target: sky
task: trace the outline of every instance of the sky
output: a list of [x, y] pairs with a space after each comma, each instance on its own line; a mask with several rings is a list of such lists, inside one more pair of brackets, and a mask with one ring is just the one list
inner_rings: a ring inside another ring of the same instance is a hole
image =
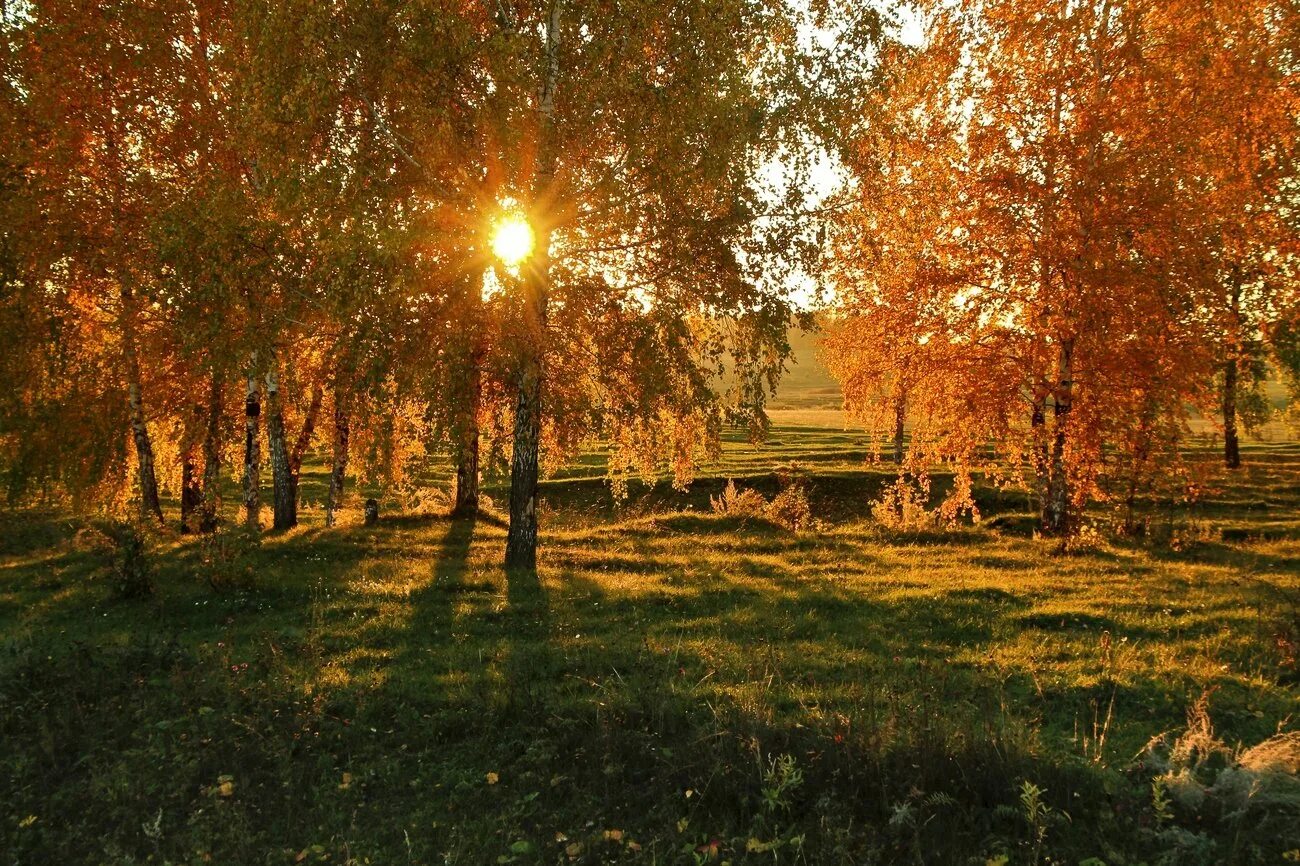
[[[811, 189], [805, 199], [805, 207], [814, 211], [849, 180], [838, 159], [824, 149], [817, 147], [810, 176]], [[882, 10], [887, 20], [893, 21], [886, 31], [889, 37], [909, 45], [919, 45], [923, 40], [922, 19], [917, 9], [907, 2], [895, 3], [890, 0], [871, 0], [871, 4]], [[800, 271], [782, 275], [783, 289], [796, 308], [810, 311], [830, 299], [814, 274]], [[778, 158], [769, 162], [760, 172], [760, 181], [772, 190], [772, 195], [777, 196], [785, 189], [792, 171], [787, 161]], [[810, 42], [817, 42], [825, 46], [831, 45], [836, 35], [829, 30], [810, 29], [801, 36]], [[806, 10], [807, 0], [795, 0]]]

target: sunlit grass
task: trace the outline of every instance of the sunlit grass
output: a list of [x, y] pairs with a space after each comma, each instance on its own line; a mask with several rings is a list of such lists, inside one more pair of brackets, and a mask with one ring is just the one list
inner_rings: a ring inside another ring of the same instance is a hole
[[[138, 861], [161, 850], [170, 858], [242, 862], [282, 848], [287, 862], [317, 844], [336, 860], [423, 862], [567, 861], [566, 843], [616, 828], [639, 845], [599, 848], [610, 857], [674, 863], [682, 845], [717, 836], [740, 861], [757, 813], [761, 762], [789, 752], [809, 778], [784, 820], [804, 834], [812, 861], [893, 862], [918, 843], [890, 829], [890, 811], [914, 789], [956, 797], [961, 815], [921, 841], [928, 863], [996, 853], [989, 839], [1017, 839], [1018, 825], [991, 816], [1030, 777], [1074, 820], [1054, 830], [1048, 849], [1076, 859], [1099, 855], [1097, 827], [1124, 826], [1130, 853], [1145, 851], [1134, 827], [1150, 791], [1125, 783], [1134, 756], [1154, 734], [1181, 727], [1187, 708], [1209, 689], [1213, 719], [1228, 742], [1258, 743], [1300, 713], [1294, 664], [1284, 643], [1300, 584], [1300, 448], [1253, 448], [1249, 472], [1221, 478], [1204, 503], [1174, 515], [1240, 531], [1239, 540], [1204, 540], [1184, 550], [1110, 539], [1061, 557], [1051, 542], [974, 526], [943, 533], [888, 533], [870, 522], [868, 503], [892, 469], [863, 466], [860, 436], [782, 429], [764, 455], [736, 443], [688, 495], [635, 486], [630, 502], [615, 507], [602, 484], [578, 475], [545, 484], [548, 519], [537, 584], [510, 583], [499, 566], [505, 531], [493, 520], [453, 523], [438, 515], [387, 514], [378, 527], [323, 529], [312, 511], [300, 531], [267, 537], [250, 555], [253, 585], [216, 594], [194, 576], [196, 542], [171, 535], [156, 550], [158, 594], [150, 602], [117, 603], [68, 525], [31, 513], [11, 521], [0, 569], [0, 629], [8, 649], [0, 675], [9, 795], [0, 845], [63, 862]], [[772, 465], [788, 458], [804, 466], [822, 529], [797, 534], [760, 520], [713, 514], [707, 501], [728, 476], [773, 491]], [[134, 830], [161, 808], [170, 830], [160, 842]], [[221, 774], [235, 778], [235, 794], [207, 793]]]

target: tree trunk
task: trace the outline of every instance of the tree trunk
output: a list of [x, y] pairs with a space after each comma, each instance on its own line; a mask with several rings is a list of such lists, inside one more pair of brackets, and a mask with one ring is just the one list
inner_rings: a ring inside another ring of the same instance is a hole
[[188, 533], [196, 531], [199, 512], [203, 509], [203, 487], [200, 483], [199, 474], [199, 450], [200, 436], [199, 427], [203, 420], [203, 405], [195, 404], [190, 424], [186, 424], [185, 439], [181, 447], [181, 533]]
[[477, 514], [479, 506], [479, 445], [480, 435], [478, 412], [481, 399], [482, 379], [481, 366], [484, 354], [481, 332], [481, 287], [478, 279], [470, 279], [466, 291], [466, 313], [469, 349], [465, 358], [465, 380], [461, 399], [460, 414], [455, 430], [458, 442], [456, 491], [452, 512], [452, 517], [471, 517]]
[[301, 469], [306, 450], [310, 447], [322, 402], [324, 390], [322, 382], [318, 380], [313, 383], [308, 409], [303, 419], [303, 423], [289, 457], [289, 466], [295, 506], [295, 525], [296, 523], [296, 510]]
[[199, 524], [199, 532], [208, 533], [213, 532], [217, 527], [220, 509], [220, 475], [221, 453], [220, 443], [222, 408], [222, 379], [214, 373], [211, 380], [209, 399], [207, 410], [207, 424], [203, 445], [204, 462], [202, 507]]
[[1032, 463], [1034, 474], [1034, 490], [1040, 515], [1045, 521], [1048, 484], [1049, 450], [1046, 435], [1046, 413], [1047, 393], [1034, 397], [1031, 412]]
[[334, 426], [332, 447], [333, 461], [329, 485], [326, 516], [326, 526], [335, 526], [336, 514], [341, 505], [349, 454], [350, 420], [350, 398], [343, 386], [336, 381], [334, 395]]
[[1125, 499], [1124, 531], [1130, 537], [1138, 535], [1139, 530], [1136, 505], [1138, 494], [1143, 488], [1142, 474], [1151, 452], [1152, 437], [1155, 420], [1155, 402], [1149, 395], [1145, 402], [1138, 428], [1135, 432], [1130, 463], [1131, 467], [1127, 493]]
[[128, 381], [128, 400], [129, 418], [137, 459], [137, 477], [141, 498], [141, 509], [143, 514], [162, 522], [163, 518], [155, 467], [155, 458], [143, 408], [141, 377], [134, 322], [133, 295], [128, 288], [122, 287], [121, 300], [123, 307], [123, 338]]
[[1048, 535], [1066, 536], [1071, 528], [1071, 494], [1068, 481], [1068, 471], [1065, 461], [1068, 416], [1072, 408], [1073, 386], [1072, 371], [1073, 339], [1062, 341], [1058, 357], [1058, 379], [1054, 399], [1054, 427], [1050, 454], [1049, 477], [1043, 515], [1043, 532]]
[[1224, 431], [1224, 456], [1226, 469], [1238, 469], [1241, 465], [1236, 403], [1237, 399], [1237, 384], [1238, 372], [1236, 359], [1232, 358], [1226, 362], [1224, 369], [1223, 403], [1222, 404]]
[[[116, 274], [121, 309], [119, 321], [127, 376], [129, 421], [137, 458], [137, 477], [141, 498], [141, 511], [145, 517], [151, 516], [162, 524], [163, 518], [156, 475], [154, 454], [143, 407], [140, 360], [139, 360], [137, 308], [131, 284], [124, 281], [121, 274]], [[107, 138], [110, 165], [118, 162], [118, 145], [115, 130], [110, 128]], [[118, 208], [121, 197], [120, 174], [114, 173], [111, 187], [114, 210]], [[119, 224], [113, 223], [113, 232], [116, 240]], [[101, 73], [106, 85], [107, 76]]]
[[271, 459], [273, 486], [273, 529], [286, 530], [297, 524], [295, 489], [290, 468], [290, 461], [286, 437], [282, 403], [278, 386], [278, 377], [273, 360], [272, 367], [266, 374], [267, 415], [267, 436]]
[[142, 513], [162, 523], [163, 517], [156, 475], [154, 454], [143, 411], [142, 404], [138, 365], [133, 359], [129, 361], [132, 378], [128, 385], [129, 410], [134, 444], [136, 452], [138, 481], [141, 497], [141, 505]]
[[180, 516], [179, 529], [182, 534], [188, 534], [196, 528], [193, 524], [197, 513], [201, 506], [203, 493], [197, 471], [197, 446], [187, 443], [181, 457], [181, 478]]
[[245, 523], [251, 528], [260, 528], [260, 456], [259, 423], [261, 405], [258, 385], [256, 376], [250, 374], [247, 379], [245, 407], [245, 430], [244, 475], [243, 482], [244, 490]]
[[539, 474], [541, 393], [543, 372], [540, 352], [530, 351], [521, 368], [513, 435], [509, 520], [505, 564], [508, 569], [532, 571], [536, 569], [536, 552], [538, 541], [537, 499]]
[[895, 396], [894, 404], [893, 461], [901, 466], [905, 456], [904, 442], [905, 438], [905, 427], [907, 404], [907, 393], [900, 385]]
[[453, 517], [465, 517], [477, 514], [479, 507], [479, 442], [480, 434], [477, 415], [481, 384], [481, 373], [476, 369], [471, 372], [471, 380], [468, 398], [471, 402], [466, 408], [459, 432], [459, 447], [457, 465], [456, 494], [452, 513]]
[[1234, 276], [1229, 295], [1229, 307], [1231, 322], [1227, 343], [1222, 400], [1222, 410], [1224, 429], [1224, 458], [1226, 469], [1240, 469], [1241, 463], [1237, 416], [1237, 396], [1239, 369], [1240, 323], [1240, 288], [1238, 279]]
[[[552, 228], [550, 215], [538, 213], [534, 227], [538, 240], [532, 259], [526, 264], [523, 283], [525, 334], [521, 348], [512, 456], [509, 524], [505, 555], [506, 569], [533, 572], [536, 568], [538, 537], [537, 503], [545, 341], [550, 275], [549, 247]], [[539, 99], [541, 122], [538, 166], [534, 190], [534, 202], [553, 202], [555, 169], [554, 99], [559, 75], [559, 60], [561, 0], [553, 0], [546, 30], [546, 71]]]

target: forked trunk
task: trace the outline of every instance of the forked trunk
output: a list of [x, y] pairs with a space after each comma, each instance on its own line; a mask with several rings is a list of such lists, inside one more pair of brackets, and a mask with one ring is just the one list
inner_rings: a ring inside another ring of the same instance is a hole
[[526, 358], [521, 371], [513, 434], [509, 521], [505, 562], [506, 568], [530, 571], [535, 570], [539, 528], [537, 510], [539, 470], [542, 370], [540, 351]]
[[253, 374], [247, 377], [245, 408], [245, 429], [244, 474], [243, 482], [244, 492], [245, 524], [251, 528], [260, 529], [260, 458], [259, 421], [261, 409], [261, 403], [257, 379]]
[[221, 426], [222, 406], [222, 379], [215, 373], [211, 380], [209, 398], [207, 409], [207, 422], [203, 445], [204, 464], [203, 473], [203, 492], [199, 528], [200, 532], [209, 533], [216, 529], [220, 511]]
[[477, 408], [479, 397], [480, 373], [476, 370], [471, 374], [473, 387], [470, 392], [473, 405], [473, 412], [468, 407], [459, 433], [460, 438], [457, 462], [457, 471], [456, 494], [452, 513], [454, 517], [473, 516], [479, 511], [479, 442], [480, 434], [477, 417]]
[[1043, 532], [1048, 535], [1067, 536], [1071, 528], [1071, 494], [1065, 457], [1066, 453], [1068, 417], [1072, 407], [1073, 389], [1073, 339], [1062, 341], [1058, 358], [1058, 379], [1054, 399], [1054, 424], [1050, 454], [1049, 476], [1043, 514]]
[[198, 459], [199, 443], [193, 439], [186, 442], [181, 459], [182, 467], [182, 475], [180, 505], [181, 510], [180, 527], [181, 534], [188, 534], [198, 529], [197, 522], [203, 503], [203, 491], [198, 471]]
[[343, 386], [336, 382], [334, 396], [334, 424], [332, 446], [333, 460], [330, 478], [326, 514], [326, 526], [335, 526], [337, 512], [341, 506], [349, 455], [350, 421], [350, 398]]
[[1239, 438], [1237, 423], [1237, 391], [1238, 367], [1234, 357], [1225, 364], [1222, 408], [1224, 429], [1224, 457], [1226, 469], [1239, 469], [1241, 465]]
[[1048, 484], [1049, 452], [1046, 430], [1046, 413], [1047, 393], [1035, 397], [1031, 411], [1031, 434], [1032, 462], [1034, 474], [1034, 490], [1040, 514], [1045, 515]]
[[[539, 530], [537, 508], [541, 420], [544, 376], [544, 357], [550, 277], [549, 265], [550, 219], [547, 214], [538, 214], [541, 224], [533, 226], [537, 236], [536, 251], [525, 267], [523, 287], [526, 332], [520, 354], [512, 455], [509, 522], [504, 566], [509, 570], [535, 571]], [[555, 169], [554, 100], [559, 74], [559, 60], [561, 0], [552, 0], [546, 31], [546, 70], [539, 100], [539, 112], [541, 116], [540, 149], [534, 191], [534, 202], [552, 200]]]
[[189, 534], [197, 528], [194, 524], [199, 509], [202, 503], [202, 489], [197, 470], [197, 446], [187, 445], [181, 456], [181, 477], [180, 518], [179, 529], [182, 534]]
[[1124, 510], [1124, 530], [1127, 536], [1136, 536], [1139, 531], [1139, 522], [1137, 516], [1137, 502], [1139, 494], [1143, 488], [1143, 472], [1150, 455], [1155, 417], [1155, 403], [1149, 396], [1145, 403], [1137, 430], [1135, 432], [1130, 463], [1130, 472]]
[[295, 506], [295, 522], [301, 468], [306, 450], [310, 447], [323, 399], [324, 387], [319, 380], [313, 383], [311, 395], [307, 411], [304, 417], [302, 426], [289, 457], [289, 466]]
[[273, 366], [266, 374], [267, 420], [267, 435], [271, 461], [273, 488], [273, 529], [286, 530], [297, 524], [295, 489], [290, 468], [290, 460], [286, 438], [282, 402], [278, 386], [278, 375]]
[[181, 463], [180, 518], [179, 529], [182, 534], [192, 533], [198, 529], [198, 518], [203, 504], [203, 493], [198, 463], [206, 408], [200, 403], [195, 403], [191, 408], [191, 413], [183, 428], [180, 459]]

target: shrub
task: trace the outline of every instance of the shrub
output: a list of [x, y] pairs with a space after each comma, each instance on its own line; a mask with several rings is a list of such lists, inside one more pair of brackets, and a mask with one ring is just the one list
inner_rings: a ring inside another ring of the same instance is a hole
[[[1148, 771], [1155, 771], [1153, 801], [1159, 840], [1168, 848], [1183, 849], [1195, 841], [1211, 858], [1216, 854], [1213, 843], [1204, 835], [1204, 828], [1237, 831], [1245, 820], [1256, 829], [1271, 827], [1269, 843], [1292, 849], [1300, 847], [1300, 768], [1300, 732], [1281, 733], [1248, 748], [1232, 748], [1215, 735], [1208, 712], [1208, 692], [1189, 710], [1187, 729], [1175, 738], [1165, 733], [1152, 740], [1145, 749], [1143, 762]], [[1178, 820], [1196, 826], [1196, 832], [1177, 825]]]
[[712, 508], [715, 513], [728, 516], [747, 518], [767, 516], [768, 501], [762, 494], [752, 489], [738, 490], [733, 479], [728, 481], [727, 485], [719, 496], [710, 498]]
[[239, 524], [223, 526], [216, 531], [205, 535], [201, 540], [198, 574], [212, 589], [219, 591], [251, 587], [255, 572], [253, 558], [261, 543], [261, 533], [257, 528]]
[[105, 560], [105, 567], [115, 594], [125, 599], [146, 597], [154, 593], [153, 571], [149, 548], [150, 541], [147, 529], [141, 522], [128, 520], [111, 520], [98, 524], [97, 528], [103, 540], [103, 544], [94, 546]]
[[793, 481], [787, 485], [767, 504], [766, 515], [770, 520], [793, 531], [800, 531], [810, 528], [813, 523], [812, 510], [804, 484], [800, 481]]
[[729, 481], [719, 496], [710, 498], [712, 508], [715, 513], [744, 519], [755, 518], [767, 520], [792, 531], [801, 531], [813, 525], [812, 509], [803, 482], [782, 477], [782, 490], [770, 501], [755, 489], [738, 489], [733, 479]]
[[1150, 543], [1154, 546], [1180, 553], [1187, 552], [1203, 545], [1220, 541], [1222, 537], [1222, 530], [1210, 521], [1193, 519], [1168, 519], [1153, 521], [1148, 525], [1146, 533]]
[[1071, 533], [1061, 539], [1057, 547], [1057, 552], [1067, 554], [1084, 554], [1094, 552], [1105, 547], [1106, 539], [1101, 527], [1095, 522], [1091, 520], [1080, 520]]

